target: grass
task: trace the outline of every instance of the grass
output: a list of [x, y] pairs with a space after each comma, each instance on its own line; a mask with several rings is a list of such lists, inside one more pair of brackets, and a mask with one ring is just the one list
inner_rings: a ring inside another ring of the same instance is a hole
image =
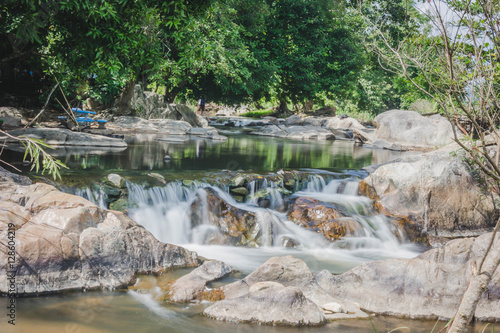
[[250, 111], [243, 114], [241, 114], [241, 116], [246, 117], [253, 118], [257, 119], [272, 115], [276, 112], [272, 109], [265, 109], [267, 110], [262, 110]]

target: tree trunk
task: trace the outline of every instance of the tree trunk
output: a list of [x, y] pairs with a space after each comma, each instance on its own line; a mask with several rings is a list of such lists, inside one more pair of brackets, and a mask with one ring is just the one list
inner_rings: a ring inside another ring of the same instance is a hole
[[500, 263], [500, 241], [499, 237], [495, 237], [497, 233], [493, 233], [494, 241], [490, 251], [486, 251], [483, 265], [477, 270], [473, 270], [473, 272], [468, 286], [463, 296], [458, 310], [448, 330], [448, 333], [456, 333], [465, 332], [474, 315], [478, 303], [491, 280]]
[[286, 99], [282, 98], [281, 100], [280, 98], [280, 104], [278, 110], [280, 114], [286, 114], [290, 113], [290, 111], [287, 104]]

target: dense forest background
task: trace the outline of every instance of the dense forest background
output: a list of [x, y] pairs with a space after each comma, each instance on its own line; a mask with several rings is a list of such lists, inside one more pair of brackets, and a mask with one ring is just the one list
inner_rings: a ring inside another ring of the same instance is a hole
[[[176, 0], [170, 1], [147, 0], [5, 0], [0, 6], [0, 88], [4, 104], [9, 95], [24, 103], [42, 104], [56, 81], [61, 83], [73, 105], [89, 98], [103, 105], [110, 105], [128, 85], [140, 83], [144, 89], [164, 94], [166, 102], [185, 102], [205, 96], [208, 101], [223, 104], [252, 104], [258, 107], [273, 105], [278, 112], [309, 111], [314, 107], [329, 106], [336, 108], [338, 113], [356, 113], [374, 115], [391, 108], [407, 108], [425, 98], [404, 76], [385, 71], [378, 55], [370, 50], [374, 32], [367, 19], [382, 29], [395, 45], [408, 36], [426, 34], [424, 19], [417, 12], [412, 1], [398, 0], [356, 1], [342, 0]], [[419, 71], [410, 74], [415, 80], [419, 80]]]

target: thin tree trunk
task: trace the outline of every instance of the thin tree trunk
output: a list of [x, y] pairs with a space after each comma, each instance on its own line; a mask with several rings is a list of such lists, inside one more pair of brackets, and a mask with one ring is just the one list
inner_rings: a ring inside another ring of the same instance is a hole
[[59, 82], [57, 82], [53, 87], [49, 94], [45, 103], [41, 110], [33, 120], [28, 124], [24, 127], [26, 128], [30, 127], [33, 123], [35, 123], [38, 118], [44, 113], [46, 109], [50, 99], [52, 95], [58, 86], [59, 84]]
[[490, 244], [491, 248], [487, 248], [486, 252], [483, 258], [482, 265], [477, 269], [473, 270], [469, 284], [463, 296], [457, 312], [448, 330], [448, 333], [458, 333], [466, 331], [475, 313], [477, 305], [480, 300], [482, 295], [488, 286], [500, 263], [500, 241], [496, 236], [496, 232], [498, 229], [500, 223], [499, 219], [492, 236], [493, 238]]

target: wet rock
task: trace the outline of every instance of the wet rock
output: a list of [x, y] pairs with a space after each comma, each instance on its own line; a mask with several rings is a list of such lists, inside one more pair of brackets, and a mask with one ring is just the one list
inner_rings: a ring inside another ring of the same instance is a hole
[[[123, 214], [102, 209], [80, 197], [61, 192], [49, 185], [39, 183], [31, 185], [20, 185], [7, 180], [0, 182], [0, 237], [7, 239], [8, 223], [14, 223], [16, 231], [16, 257], [18, 257], [16, 279], [19, 294], [41, 294], [73, 290], [108, 289], [123, 287], [131, 283], [134, 279], [136, 273], [153, 273], [176, 267], [195, 267], [198, 263], [196, 254], [177, 246], [162, 243], [155, 239], [152, 234]], [[0, 293], [6, 293], [8, 289], [6, 276], [7, 252], [0, 250]]]
[[287, 218], [297, 224], [307, 229], [322, 233], [329, 241], [337, 240], [346, 236], [352, 236], [358, 234], [362, 231], [362, 226], [354, 219], [346, 216], [339, 207], [334, 204], [322, 202], [315, 199], [304, 197], [300, 197], [289, 207]]
[[226, 241], [230, 244], [241, 246], [256, 246], [260, 244], [260, 238], [262, 235], [261, 227], [257, 220], [255, 213], [235, 207], [228, 203], [212, 188], [205, 189], [206, 197], [206, 208], [204, 205], [204, 199], [199, 195], [191, 205], [190, 209], [191, 221], [195, 226], [203, 224], [205, 222], [218, 227], [221, 232], [225, 235]]
[[235, 187], [239, 187], [246, 186], [247, 182], [248, 182], [246, 178], [242, 176], [238, 176], [234, 178], [233, 178], [231, 182], [231, 185]]
[[128, 209], [128, 199], [124, 198], [120, 198], [110, 203], [109, 208], [110, 210], [121, 211], [119, 212], [127, 213]]
[[494, 197], [486, 191], [462, 158], [457, 146], [451, 146], [433, 152], [405, 157], [397, 161], [380, 166], [360, 183], [360, 192], [374, 200], [376, 206], [381, 213], [405, 218], [417, 225], [431, 236], [440, 237], [447, 237], [470, 236], [480, 234], [486, 229], [493, 227], [498, 217], [498, 211], [495, 206]]
[[167, 183], [165, 179], [161, 174], [155, 173], [147, 173], [148, 176], [153, 178], [159, 183], [162, 185], [166, 185]]
[[205, 291], [207, 283], [217, 280], [227, 275], [232, 271], [231, 267], [220, 261], [213, 260], [211, 261], [206, 261], [199, 267], [195, 269], [190, 273], [178, 279], [170, 286], [167, 299], [173, 302], [187, 302], [202, 297], [202, 293]]
[[[362, 318], [367, 316], [356, 304], [344, 301], [327, 294], [319, 285], [307, 266], [302, 260], [289, 256], [271, 258], [253, 272], [243, 279], [227, 285], [220, 288], [225, 296], [225, 300], [217, 303], [206, 309], [205, 314], [215, 319], [246, 321], [247, 316], [251, 314], [259, 318], [257, 322], [270, 323], [261, 312], [267, 312], [270, 307], [274, 307], [280, 311], [273, 312], [273, 322], [277, 324], [281, 319], [284, 325], [299, 325], [302, 319], [300, 312], [295, 312], [295, 308], [290, 304], [288, 295], [283, 300], [281, 294], [290, 295], [301, 305], [307, 306], [308, 311], [312, 311], [315, 317], [321, 314], [327, 319]], [[339, 303], [345, 313], [326, 314], [322, 310], [323, 306], [330, 303]], [[224, 310], [233, 307], [237, 310], [232, 312], [230, 317], [224, 316]], [[293, 321], [287, 316], [287, 312], [293, 314]], [[312, 302], [314, 306], [304, 300]], [[238, 302], [242, 306], [237, 306]], [[287, 290], [284, 288], [292, 288]]]
[[[346, 300], [358, 303], [360, 307], [370, 312], [382, 314], [388, 313], [409, 318], [447, 319], [452, 317], [458, 308], [462, 296], [468, 284], [471, 273], [471, 267], [476, 267], [481, 259], [492, 236], [491, 232], [475, 238], [458, 239], [449, 242], [441, 248], [432, 249], [412, 259], [389, 259], [362, 264], [341, 275], [333, 275], [326, 270], [314, 275], [320, 286], [330, 294]], [[474, 316], [477, 320], [500, 321], [500, 272], [497, 271], [479, 302]], [[500, 235], [498, 235], [494, 246], [499, 252], [500, 242]]]
[[244, 196], [248, 195], [248, 189], [245, 187], [238, 187], [230, 190], [232, 193], [237, 194]]
[[117, 174], [110, 174], [106, 177], [105, 181], [109, 184], [118, 188], [126, 188], [126, 179]]
[[[47, 144], [55, 146], [81, 146], [104, 147], [127, 147], [127, 143], [121, 139], [87, 133], [75, 132], [66, 129], [56, 128], [28, 128], [26, 129], [21, 129], [9, 131], [9, 134], [15, 136], [25, 136], [29, 138], [44, 140]], [[7, 143], [16, 143], [17, 141], [13, 139], [6, 138]], [[0, 139], [5, 140], [2, 136]]]

